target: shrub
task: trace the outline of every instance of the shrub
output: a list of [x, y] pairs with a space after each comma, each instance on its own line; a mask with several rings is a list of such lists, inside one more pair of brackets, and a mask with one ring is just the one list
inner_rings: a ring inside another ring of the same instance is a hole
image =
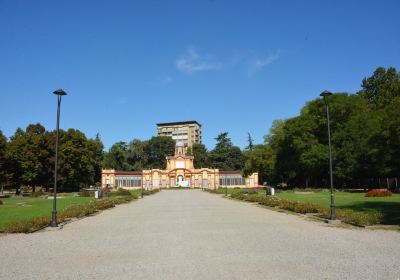
[[368, 197], [385, 197], [392, 196], [393, 193], [390, 190], [386, 189], [373, 189], [369, 191], [368, 191], [365, 196]]
[[79, 196], [82, 197], [94, 197], [94, 192], [85, 191], [81, 191], [80, 193], [79, 191]]
[[31, 192], [33, 193], [29, 196], [34, 197], [39, 197], [45, 195], [45, 194], [42, 189], [39, 190], [35, 192]]
[[51, 221], [51, 218], [46, 216], [47, 217], [36, 217], [30, 220], [26, 220], [14, 222], [8, 225], [6, 229], [6, 232], [11, 233], [26, 233], [35, 231], [43, 228], [49, 225]]
[[[318, 213], [320, 217], [329, 218], [330, 214], [330, 209], [321, 207], [310, 203], [305, 203], [294, 201], [281, 199], [273, 197], [260, 196], [254, 195], [248, 195], [243, 192], [238, 193], [232, 193], [231, 198], [242, 200], [250, 202], [256, 202], [262, 205], [271, 207], [275, 207], [286, 210], [294, 212], [303, 214], [310, 213]], [[337, 218], [344, 222], [356, 225], [361, 225], [361, 226], [378, 224], [382, 222], [383, 217], [382, 213], [377, 211], [367, 212], [360, 212], [349, 210], [336, 209], [336, 214]]]
[[[336, 217], [340, 220], [347, 223], [362, 226], [378, 224], [380, 224], [383, 218], [383, 214], [382, 213], [377, 211], [367, 212], [359, 212], [351, 210], [337, 209], [336, 210]], [[330, 209], [325, 208], [321, 208], [323, 209], [320, 209], [320, 216], [324, 217], [325, 218], [329, 218], [330, 214]]]
[[132, 196], [132, 193], [128, 190], [121, 188], [120, 188], [116, 191], [111, 191], [107, 193], [106, 194], [107, 197], [125, 196]]
[[3, 205], [4, 204], [3, 200], [0, 199], [0, 205]]

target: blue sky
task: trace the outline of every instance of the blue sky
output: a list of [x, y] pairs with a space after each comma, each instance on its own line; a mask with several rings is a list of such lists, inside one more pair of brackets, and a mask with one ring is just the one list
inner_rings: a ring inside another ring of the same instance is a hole
[[155, 135], [157, 122], [196, 120], [203, 125], [203, 141], [209, 149], [215, 144], [214, 138], [219, 132], [228, 131], [235, 144], [244, 147], [247, 140], [247, 132], [251, 133], [256, 142], [260, 142], [269, 129], [273, 120], [295, 116], [306, 102], [317, 97], [322, 90], [358, 92], [362, 78], [371, 75], [377, 66], [400, 68], [400, 1], [140, 1], [22, 1], [0, 0], [0, 93], [1, 109], [0, 128], [6, 136], [10, 137], [18, 126], [24, 128], [30, 123], [41, 123], [50, 130], [55, 128], [56, 98], [50, 92], [61, 87], [70, 94], [63, 99], [61, 128], [77, 128], [93, 138], [99, 132], [107, 149], [118, 140], [129, 141], [135, 138], [147, 139]]

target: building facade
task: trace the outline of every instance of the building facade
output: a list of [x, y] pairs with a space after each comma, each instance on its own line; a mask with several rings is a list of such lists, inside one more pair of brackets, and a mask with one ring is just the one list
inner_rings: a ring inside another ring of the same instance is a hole
[[157, 132], [158, 136], [167, 136], [171, 137], [177, 142], [183, 143], [185, 147], [191, 147], [195, 143], [202, 143], [202, 129], [201, 131], [202, 126], [196, 121], [183, 121], [185, 122], [157, 123]]
[[175, 149], [175, 155], [166, 157], [167, 165], [167, 169], [159, 169], [145, 170], [138, 172], [119, 171], [114, 169], [103, 169], [101, 183], [102, 187], [119, 188], [133, 189], [142, 188], [149, 190], [161, 188], [167, 189], [177, 187], [197, 188], [208, 189], [217, 189], [221, 187], [234, 188], [252, 188], [258, 186], [258, 173], [254, 173], [247, 177], [243, 177], [240, 171], [221, 171], [218, 169], [208, 168], [194, 169], [194, 157], [185, 154], [186, 148], [182, 142], [178, 142]]

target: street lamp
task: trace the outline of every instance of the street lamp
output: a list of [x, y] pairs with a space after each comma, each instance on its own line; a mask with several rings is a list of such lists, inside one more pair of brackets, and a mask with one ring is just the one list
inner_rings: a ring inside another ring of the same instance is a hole
[[331, 141], [330, 122], [329, 107], [329, 103], [327, 98], [332, 95], [332, 93], [326, 90], [319, 95], [323, 97], [326, 108], [327, 121], [328, 135], [329, 158], [329, 162], [330, 182], [330, 187], [331, 203], [330, 210], [331, 208], [330, 215], [330, 220], [336, 220], [335, 206], [334, 204], [333, 183], [333, 179], [332, 158], [332, 152]]
[[59, 140], [59, 127], [60, 111], [61, 99], [63, 95], [67, 95], [68, 94], [61, 89], [56, 90], [52, 93], [58, 96], [57, 122], [56, 127], [56, 141], [55, 162], [55, 174], [54, 179], [53, 198], [53, 202], [52, 219], [51, 226], [53, 227], [57, 227], [57, 223], [56, 214], [57, 214], [56, 207], [57, 187], [57, 181], [58, 161]]
[[224, 180], [225, 186], [225, 196], [226, 198], [228, 194], [227, 187], [227, 178], [225, 175], [225, 182]]

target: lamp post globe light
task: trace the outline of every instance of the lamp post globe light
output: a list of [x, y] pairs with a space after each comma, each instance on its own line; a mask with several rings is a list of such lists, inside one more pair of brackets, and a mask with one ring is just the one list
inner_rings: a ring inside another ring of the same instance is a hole
[[67, 95], [67, 93], [61, 89], [60, 89], [53, 91], [53, 94], [57, 95], [58, 99], [57, 115], [56, 130], [56, 138], [55, 159], [55, 165], [54, 178], [53, 199], [52, 221], [51, 224], [52, 227], [57, 227], [57, 222], [56, 213], [57, 215], [56, 207], [57, 187], [57, 181], [58, 161], [59, 141], [59, 126], [60, 112], [61, 100], [62, 96]]
[[328, 138], [329, 158], [329, 164], [330, 184], [330, 194], [331, 198], [330, 213], [330, 220], [336, 220], [336, 214], [334, 201], [333, 186], [333, 178], [332, 157], [331, 136], [330, 127], [330, 123], [329, 106], [329, 102], [328, 98], [333, 95], [332, 94], [332, 93], [326, 90], [319, 95], [324, 98], [323, 99], [325, 104], [326, 110], [327, 124], [328, 134]]

